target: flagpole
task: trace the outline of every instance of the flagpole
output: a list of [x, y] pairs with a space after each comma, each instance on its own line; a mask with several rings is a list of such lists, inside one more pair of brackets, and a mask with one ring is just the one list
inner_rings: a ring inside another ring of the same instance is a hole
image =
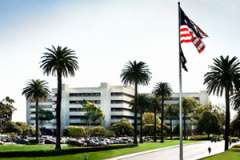
[[179, 32], [179, 134], [180, 138], [179, 151], [179, 160], [183, 160], [183, 144], [182, 127], [182, 68], [180, 52], [181, 52], [180, 35], [180, 26], [181, 22], [180, 24], [181, 19], [180, 14], [180, 2], [178, 2], [178, 13], [179, 23], [178, 27], [179, 31], [178, 34]]

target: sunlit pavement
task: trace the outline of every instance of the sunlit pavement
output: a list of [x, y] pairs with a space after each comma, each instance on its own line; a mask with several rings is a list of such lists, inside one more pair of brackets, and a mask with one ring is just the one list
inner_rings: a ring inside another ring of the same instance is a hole
[[[207, 142], [202, 142], [194, 144], [184, 145], [184, 160], [197, 160], [197, 159], [223, 152], [224, 150], [224, 141], [213, 143], [206, 141]], [[175, 147], [171, 147], [159, 149], [151, 151], [144, 152], [133, 154], [123, 156], [110, 159], [111, 160], [179, 160], [179, 147], [177, 146], [173, 146]], [[211, 154], [208, 153], [208, 149], [209, 145], [211, 148]]]

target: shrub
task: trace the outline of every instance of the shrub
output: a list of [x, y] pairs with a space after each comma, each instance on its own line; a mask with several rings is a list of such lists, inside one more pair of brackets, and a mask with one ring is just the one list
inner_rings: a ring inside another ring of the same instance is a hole
[[111, 128], [112, 132], [113, 130], [117, 137], [118, 136], [131, 136], [133, 135], [133, 131], [134, 129], [131, 123], [126, 119], [121, 119], [120, 121], [113, 124]]
[[68, 126], [64, 131], [64, 135], [67, 136], [77, 138], [81, 137], [85, 137], [86, 135], [86, 133], [85, 128], [77, 126]]
[[114, 132], [111, 130], [106, 129], [105, 133], [105, 137], [115, 137], [116, 136]]
[[106, 132], [106, 129], [105, 128], [101, 126], [96, 126], [98, 127], [90, 128], [89, 131], [89, 135], [93, 137], [104, 137]]

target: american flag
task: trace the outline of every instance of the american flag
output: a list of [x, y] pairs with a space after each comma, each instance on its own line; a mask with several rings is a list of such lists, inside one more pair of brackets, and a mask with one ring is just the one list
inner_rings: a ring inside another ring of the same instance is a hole
[[[179, 13], [180, 15], [180, 20], [179, 18], [180, 24], [180, 28], [179, 32], [180, 36], [180, 43], [193, 43], [196, 48], [200, 54], [205, 48], [205, 45], [202, 40], [204, 38], [208, 37], [208, 35], [190, 19], [189, 19], [181, 8], [180, 9]], [[186, 59], [182, 51], [181, 46], [180, 48], [180, 53], [182, 66], [185, 71], [188, 71], [186, 65], [187, 60]]]
[[180, 43], [188, 43], [192, 42], [195, 46], [199, 53], [200, 53], [205, 49], [205, 45], [202, 40], [204, 38], [208, 37], [208, 35], [199, 28], [192, 20], [188, 18], [182, 9], [180, 7]]

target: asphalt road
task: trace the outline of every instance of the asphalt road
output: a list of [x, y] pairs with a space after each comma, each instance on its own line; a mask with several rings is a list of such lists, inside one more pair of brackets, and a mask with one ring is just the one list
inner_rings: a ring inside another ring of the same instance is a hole
[[[223, 152], [224, 150], [224, 141], [213, 143], [206, 141], [208, 142], [202, 142], [194, 144], [186, 145], [184, 147], [184, 160], [197, 160], [197, 159]], [[117, 157], [110, 160], [179, 160], [179, 147], [177, 146], [173, 147], [172, 147], [155, 150], [155, 151], [139, 153], [135, 154], [127, 155], [121, 157]], [[208, 153], [208, 149], [209, 145], [211, 148], [211, 154]]]

